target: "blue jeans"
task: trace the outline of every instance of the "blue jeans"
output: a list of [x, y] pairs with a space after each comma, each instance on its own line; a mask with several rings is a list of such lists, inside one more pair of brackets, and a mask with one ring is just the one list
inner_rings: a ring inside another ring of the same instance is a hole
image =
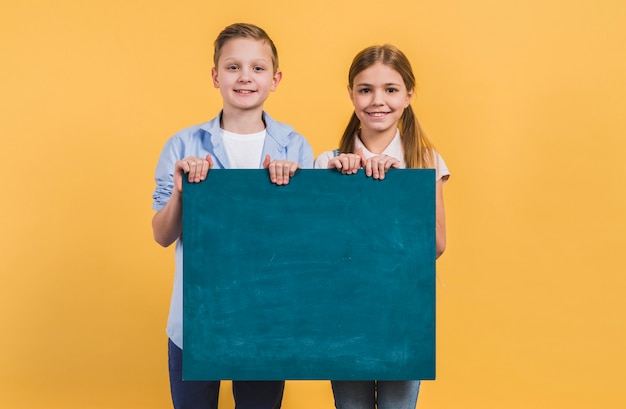
[[[220, 384], [220, 381], [182, 381], [182, 350], [169, 339], [168, 346], [168, 353], [170, 385], [174, 409], [217, 409]], [[232, 386], [236, 409], [280, 409], [284, 388], [284, 381], [233, 381]]]
[[420, 386], [420, 381], [331, 381], [335, 402], [336, 409], [415, 409]]

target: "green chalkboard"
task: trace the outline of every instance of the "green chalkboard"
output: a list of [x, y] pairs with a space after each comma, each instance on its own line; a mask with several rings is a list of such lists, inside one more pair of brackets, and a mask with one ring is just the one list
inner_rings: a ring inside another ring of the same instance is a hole
[[184, 319], [183, 375], [186, 380], [268, 380], [285, 379], [388, 380], [435, 379], [435, 170], [392, 169], [382, 182], [365, 177], [364, 172], [348, 176], [332, 170], [299, 170], [287, 186], [272, 185], [266, 170], [211, 170], [206, 180], [197, 184], [184, 183], [183, 191], [184, 291], [183, 315]]

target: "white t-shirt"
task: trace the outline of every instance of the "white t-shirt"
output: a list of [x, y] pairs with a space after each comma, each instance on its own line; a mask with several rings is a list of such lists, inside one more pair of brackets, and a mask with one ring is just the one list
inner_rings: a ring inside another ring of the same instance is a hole
[[231, 168], [238, 169], [258, 169], [261, 163], [261, 157], [266, 135], [266, 130], [252, 134], [239, 134], [228, 131], [222, 129], [222, 133], [225, 149]]
[[[399, 168], [406, 168], [406, 164], [404, 160], [404, 156], [402, 143], [399, 131], [397, 131], [395, 136], [393, 139], [381, 154], [384, 154], [396, 158], [400, 160], [400, 164]], [[438, 180], [442, 178], [444, 182], [449, 177], [450, 173], [442, 157], [436, 152], [435, 153], [434, 158], [436, 163], [437, 179]], [[328, 163], [335, 155], [335, 151], [326, 151], [321, 154], [315, 159], [314, 168], [319, 169], [325, 169], [328, 167]], [[361, 148], [363, 154], [366, 159], [378, 155], [369, 151], [358, 136], [355, 136], [355, 150]]]

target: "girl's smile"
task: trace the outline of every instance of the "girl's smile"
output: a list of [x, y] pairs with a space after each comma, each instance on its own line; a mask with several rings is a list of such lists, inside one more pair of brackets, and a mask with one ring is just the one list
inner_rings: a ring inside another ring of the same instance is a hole
[[379, 118], [383, 118], [391, 112], [367, 112], [366, 110], [366, 113], [372, 117]]

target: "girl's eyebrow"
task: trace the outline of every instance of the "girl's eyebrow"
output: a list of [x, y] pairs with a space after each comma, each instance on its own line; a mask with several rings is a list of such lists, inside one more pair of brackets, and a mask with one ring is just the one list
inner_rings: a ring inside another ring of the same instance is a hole
[[[395, 86], [397, 87], [402, 85], [399, 83], [395, 83], [389, 82], [391, 83], [386, 83], [382, 85], [386, 87], [391, 86]], [[371, 87], [374, 85], [367, 83], [358, 83], [354, 86], [360, 87], [364, 86], [367, 87]]]

